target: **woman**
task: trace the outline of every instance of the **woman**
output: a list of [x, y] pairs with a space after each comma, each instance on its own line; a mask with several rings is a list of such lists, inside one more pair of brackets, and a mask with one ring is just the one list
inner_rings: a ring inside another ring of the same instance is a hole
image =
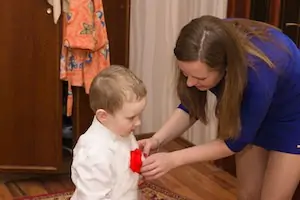
[[173, 168], [192, 163], [219, 159], [236, 154], [237, 177], [239, 182], [238, 199], [265, 200], [287, 200], [291, 199], [300, 179], [300, 52], [293, 42], [276, 28], [261, 22], [252, 21], [245, 19], [236, 19], [224, 20], [211, 16], [203, 16], [193, 20], [182, 29], [178, 38], [174, 52], [177, 59], [178, 75], [177, 92], [181, 103], [163, 127], [151, 138], [139, 141], [141, 147], [146, 154], [177, 137], [189, 128], [198, 119], [206, 124], [206, 96], [208, 90], [212, 91], [217, 97], [216, 115], [219, 119], [218, 132], [218, 139], [205, 144], [168, 153], [157, 153], [151, 155], [143, 162], [142, 175], [148, 179], [158, 178]]

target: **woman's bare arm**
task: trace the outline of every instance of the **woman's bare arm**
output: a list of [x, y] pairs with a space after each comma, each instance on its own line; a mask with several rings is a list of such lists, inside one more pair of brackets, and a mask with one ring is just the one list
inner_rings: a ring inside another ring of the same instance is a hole
[[167, 121], [153, 136], [156, 140], [157, 139], [160, 145], [163, 145], [169, 142], [177, 137], [182, 134], [196, 122], [196, 120], [190, 119], [190, 117], [186, 112], [179, 108], [178, 107]]

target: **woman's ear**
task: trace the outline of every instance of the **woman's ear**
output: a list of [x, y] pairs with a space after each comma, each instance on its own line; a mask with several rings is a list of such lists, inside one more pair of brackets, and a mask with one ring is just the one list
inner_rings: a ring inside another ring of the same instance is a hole
[[108, 113], [103, 109], [98, 109], [96, 112], [96, 116], [98, 120], [102, 123], [106, 121], [108, 116]]

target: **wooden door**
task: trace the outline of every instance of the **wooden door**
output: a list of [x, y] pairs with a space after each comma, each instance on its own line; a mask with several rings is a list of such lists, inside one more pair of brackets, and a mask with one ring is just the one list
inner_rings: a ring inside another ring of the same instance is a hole
[[[282, 0], [281, 5], [280, 27], [286, 35], [288, 35], [298, 46], [300, 49], [300, 1], [298, 0]], [[297, 188], [293, 197], [293, 200], [299, 200], [300, 198], [300, 183]]]
[[52, 14], [47, 14], [47, 8], [51, 8], [46, 2], [46, 0], [27, 0], [25, 1], [2, 1], [0, 8], [0, 22], [1, 26], [0, 37], [0, 42], [1, 46], [0, 51], [0, 90], [1, 94], [0, 103], [0, 170], [10, 170], [25, 171], [32, 170], [36, 171], [40, 170], [44, 171], [55, 170], [59, 167], [62, 159], [62, 135], [61, 127], [62, 119], [61, 82], [59, 79], [59, 57], [61, 48], [59, 43], [60, 33], [59, 25], [54, 24]]
[[284, 33], [290, 37], [295, 43], [299, 45], [300, 35], [300, 7], [300, 0], [264, 0], [266, 1], [258, 0], [251, 0], [251, 7], [250, 18], [256, 20], [266, 22], [270, 24], [274, 25], [282, 29]]
[[250, 18], [251, 10], [251, 0], [228, 0], [227, 13], [227, 17], [230, 18]]
[[280, 26], [281, 8], [282, 0], [263, 0], [265, 1], [259, 0], [252, 0], [251, 3], [251, 7], [250, 18], [254, 20], [266, 22], [275, 26]]
[[298, 0], [282, 0], [281, 7], [281, 14], [280, 27], [286, 35], [288, 35], [300, 48], [300, 1]]
[[[130, 4], [130, 0], [103, 0], [104, 9], [104, 13], [107, 27], [108, 36], [110, 48], [110, 60], [111, 64], [115, 64], [122, 65], [128, 68], [129, 62], [129, 42]], [[90, 125], [93, 115], [89, 105], [89, 99], [83, 88], [74, 87], [73, 94], [74, 92], [74, 108], [73, 117], [74, 125], [73, 129], [74, 137], [75, 142], [81, 134], [85, 132]]]

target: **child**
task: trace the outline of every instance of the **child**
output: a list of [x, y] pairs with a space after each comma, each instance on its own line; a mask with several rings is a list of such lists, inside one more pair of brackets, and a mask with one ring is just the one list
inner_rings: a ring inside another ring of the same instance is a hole
[[91, 85], [90, 92], [90, 106], [95, 114], [93, 122], [89, 128], [79, 139], [74, 149], [74, 155], [71, 170], [73, 183], [75, 184], [76, 188], [71, 200], [138, 200], [138, 192], [139, 170], [141, 166], [142, 156], [135, 138], [132, 133], [136, 127], [140, 125], [141, 121], [139, 116], [144, 109], [146, 104], [146, 97], [147, 91], [142, 81], [138, 78], [127, 68], [120, 66], [111, 66], [100, 73], [95, 77]]

